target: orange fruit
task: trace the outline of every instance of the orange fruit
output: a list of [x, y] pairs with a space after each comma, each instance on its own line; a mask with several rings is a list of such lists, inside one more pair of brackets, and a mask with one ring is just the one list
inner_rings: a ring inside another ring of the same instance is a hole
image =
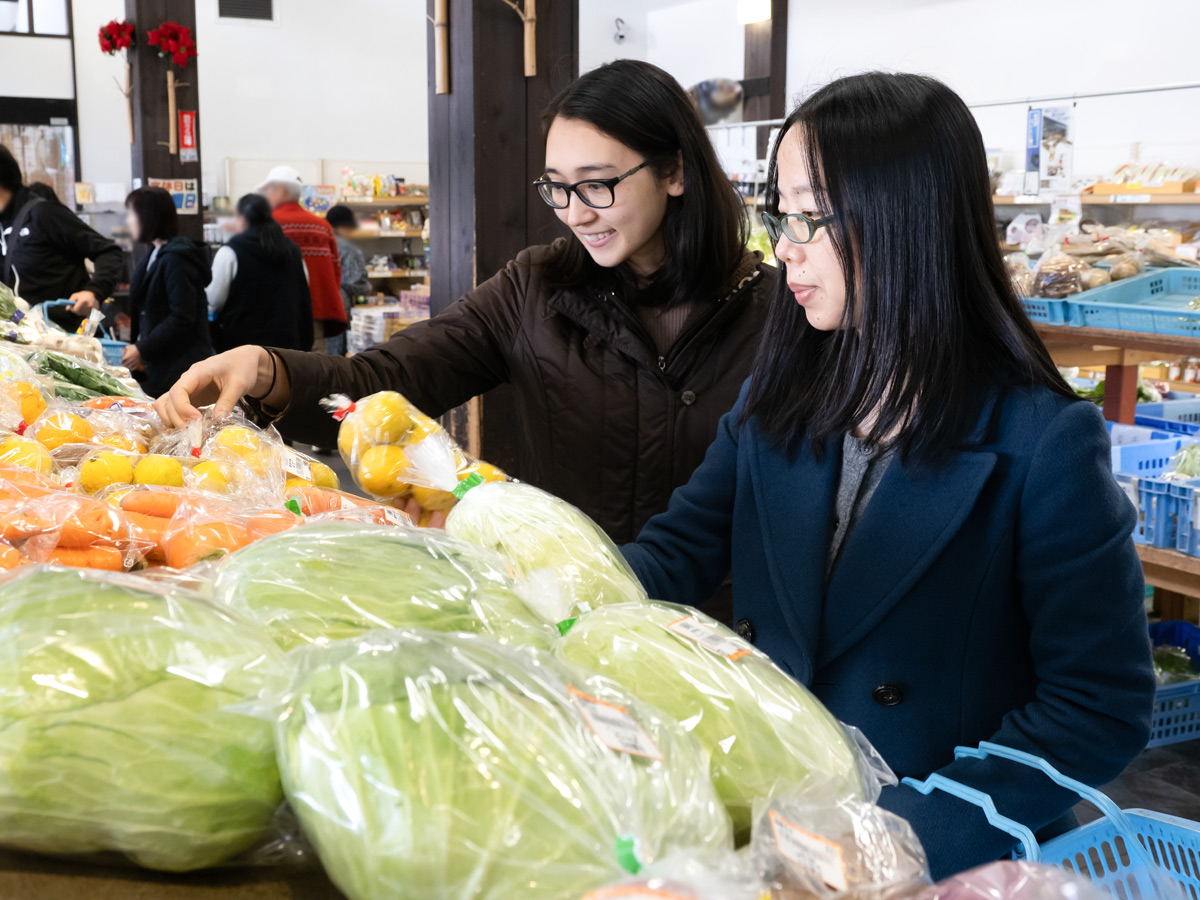
[[68, 412], [57, 411], [45, 414], [39, 418], [36, 429], [35, 439], [47, 449], [52, 451], [64, 445], [74, 443], [87, 443], [95, 437], [94, 429], [88, 422], [80, 417]]

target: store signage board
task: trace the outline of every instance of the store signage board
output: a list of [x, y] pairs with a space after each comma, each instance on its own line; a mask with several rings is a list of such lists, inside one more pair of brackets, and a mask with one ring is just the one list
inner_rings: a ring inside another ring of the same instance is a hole
[[182, 163], [193, 163], [198, 162], [198, 154], [196, 136], [196, 128], [197, 112], [193, 110], [180, 110], [178, 114], [179, 120], [179, 158]]
[[165, 188], [171, 194], [179, 214], [190, 215], [199, 215], [199, 196], [197, 179], [168, 179], [149, 177], [147, 181], [148, 186]]

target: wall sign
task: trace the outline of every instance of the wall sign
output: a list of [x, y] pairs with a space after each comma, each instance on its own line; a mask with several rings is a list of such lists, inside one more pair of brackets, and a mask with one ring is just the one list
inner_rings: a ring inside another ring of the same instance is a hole
[[184, 163], [193, 163], [198, 162], [198, 154], [196, 138], [196, 128], [197, 112], [189, 110], [180, 110], [178, 114], [179, 118], [179, 134], [180, 138], [179, 155], [180, 161]]
[[150, 177], [146, 179], [149, 186], [163, 188], [172, 194], [178, 214], [191, 215], [199, 214], [200, 210], [198, 184], [197, 179], [166, 179]]

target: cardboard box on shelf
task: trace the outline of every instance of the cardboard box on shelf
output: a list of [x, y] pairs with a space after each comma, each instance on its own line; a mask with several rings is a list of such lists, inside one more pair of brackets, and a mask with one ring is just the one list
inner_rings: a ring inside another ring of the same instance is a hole
[[1195, 193], [1197, 181], [1168, 181], [1159, 183], [1098, 183], [1092, 187], [1091, 192], [1097, 195], [1137, 194], [1168, 194]]

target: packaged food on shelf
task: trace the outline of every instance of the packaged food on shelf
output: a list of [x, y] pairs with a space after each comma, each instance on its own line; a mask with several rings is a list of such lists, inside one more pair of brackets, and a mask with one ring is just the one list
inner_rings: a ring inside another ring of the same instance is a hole
[[602, 605], [647, 600], [645, 592], [615, 545], [593, 521], [575, 507], [533, 486], [512, 482], [500, 482], [472, 487], [447, 516], [446, 530], [454, 536], [498, 552], [514, 570], [523, 598], [548, 622], [556, 624]]
[[372, 629], [409, 628], [487, 634], [501, 641], [549, 647], [555, 632], [530, 612], [515, 591], [501, 560], [474, 546], [428, 529], [333, 522], [312, 524], [258, 541], [230, 556], [220, 567], [213, 596], [243, 617], [261, 623], [285, 650], [303, 644], [323, 644], [360, 635]]
[[770, 659], [716, 621], [688, 607], [652, 602], [603, 606], [579, 616], [555, 645], [556, 656], [604, 675], [685, 725], [709, 752], [714, 785], [730, 813], [740, 843], [750, 838], [753, 803], [785, 784], [801, 784], [811, 777], [827, 777], [846, 797], [873, 799], [878, 788], [862, 742], [841, 725], [808, 690], [780, 669]]
[[1083, 289], [1082, 274], [1086, 266], [1077, 259], [1063, 253], [1047, 253], [1039, 263], [1033, 277], [1033, 295], [1050, 299], [1061, 299], [1080, 293]]
[[603, 677], [566, 664], [537, 649], [504, 646], [484, 636], [406, 630], [374, 632], [359, 639], [293, 651], [294, 674], [276, 730], [278, 757], [286, 794], [333, 882], [351, 899], [459, 897], [492, 900], [574, 898], [679, 850], [722, 852], [731, 848], [729, 822], [707, 776], [704, 750], [679, 725]]
[[264, 633], [235, 621], [197, 597], [138, 578], [28, 566], [9, 576], [0, 589], [0, 756], [0, 845], [57, 856], [114, 852], [143, 867], [178, 872], [216, 865], [253, 846], [268, 829], [281, 797], [269, 723], [228, 710], [231, 705], [258, 695], [280, 654]]

